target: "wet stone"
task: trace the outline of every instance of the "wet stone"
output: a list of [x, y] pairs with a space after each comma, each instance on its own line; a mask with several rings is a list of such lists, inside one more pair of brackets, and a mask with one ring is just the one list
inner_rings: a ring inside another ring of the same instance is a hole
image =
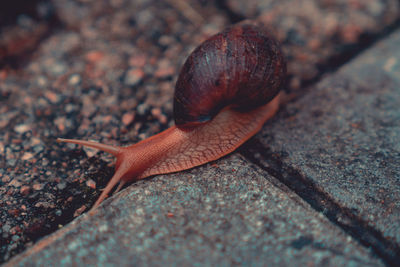
[[21, 134], [26, 132], [30, 130], [30, 125], [28, 124], [19, 124], [21, 125], [17, 125], [14, 129], [17, 133]]
[[68, 81], [70, 85], [74, 86], [78, 85], [81, 81], [81, 76], [78, 74], [74, 74], [70, 76]]
[[138, 68], [132, 68], [128, 70], [127, 70], [126, 74], [125, 72], [124, 83], [125, 85], [132, 86], [138, 85], [142, 80], [144, 76], [144, 72], [142, 69]]
[[[304, 265], [339, 266], [343, 265], [366, 266], [383, 266], [381, 262], [367, 250], [314, 210], [286, 187], [278, 186], [267, 180], [275, 180], [260, 169], [235, 154], [213, 165], [208, 165], [174, 175], [164, 175], [136, 183], [104, 202], [93, 215], [84, 215], [24, 253], [11, 260], [9, 264], [14, 266], [52, 264], [68, 261], [68, 265], [90, 264], [97, 265], [181, 265], [262, 265], [267, 262], [280, 267], [294, 263]], [[87, 208], [83, 206], [76, 212], [81, 212]]]
[[73, 104], [68, 104], [65, 106], [65, 110], [67, 113], [71, 113], [74, 112], [78, 110], [78, 106]]
[[134, 113], [130, 112], [129, 113], [125, 113], [122, 117], [122, 123], [127, 126], [128, 125], [132, 123], [135, 117]]
[[[283, 173], [281, 179], [293, 184], [297, 180], [300, 184], [304, 183], [313, 185], [316, 191], [309, 194], [311, 200], [319, 191], [338, 205], [339, 210], [330, 211], [349, 213], [360, 220], [357, 224], [363, 224], [380, 232], [382, 242], [395, 242], [395, 246], [400, 247], [400, 114], [399, 106], [400, 100], [400, 57], [398, 44], [400, 43], [400, 31], [397, 31], [343, 67], [335, 74], [323, 80], [308, 94], [299, 100], [284, 107], [279, 116], [266, 126], [257, 138], [264, 148], [251, 151], [265, 167]], [[354, 223], [354, 218], [346, 223], [346, 219], [341, 220], [345, 225]], [[276, 161], [283, 162], [276, 166]]]
[[7, 163], [10, 167], [14, 167], [16, 165], [17, 161], [17, 159], [13, 158], [9, 158], [7, 159]]
[[66, 188], [66, 183], [65, 182], [61, 182], [57, 184], [57, 189], [62, 190]]
[[28, 186], [22, 186], [20, 190], [20, 193], [25, 196], [29, 194], [31, 190], [32, 189]]

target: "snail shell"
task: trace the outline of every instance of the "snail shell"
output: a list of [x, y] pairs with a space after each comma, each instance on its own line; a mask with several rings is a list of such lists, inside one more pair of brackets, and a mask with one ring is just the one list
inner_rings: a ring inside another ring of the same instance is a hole
[[239, 24], [228, 28], [224, 31], [213, 36], [201, 44], [188, 58], [183, 66], [176, 84], [174, 99], [174, 116], [176, 125], [181, 128], [209, 121], [223, 108], [228, 106], [239, 111], [246, 112], [269, 102], [277, 95], [282, 84], [286, 71], [284, 58], [277, 42], [264, 31], [253, 25], [243, 25]]

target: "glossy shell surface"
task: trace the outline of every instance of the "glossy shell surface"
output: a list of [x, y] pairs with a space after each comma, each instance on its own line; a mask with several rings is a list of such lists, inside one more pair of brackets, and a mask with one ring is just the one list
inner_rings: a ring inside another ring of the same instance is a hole
[[246, 112], [268, 103], [277, 95], [283, 83], [286, 67], [279, 45], [269, 34], [254, 25], [235, 25], [218, 34], [211, 37], [194, 50], [183, 66], [176, 84], [174, 99], [174, 115], [176, 126], [182, 127], [193, 125], [211, 120], [220, 110], [227, 106], [242, 112]]

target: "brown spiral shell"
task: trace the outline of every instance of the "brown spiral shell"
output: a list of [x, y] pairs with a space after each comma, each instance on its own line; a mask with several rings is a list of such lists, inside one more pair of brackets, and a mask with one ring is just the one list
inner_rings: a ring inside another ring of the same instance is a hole
[[182, 128], [211, 120], [222, 108], [228, 106], [239, 111], [245, 112], [266, 104], [277, 95], [283, 83], [286, 70], [285, 62], [277, 41], [260, 28], [253, 25], [240, 24], [232, 26], [208, 39], [193, 51], [183, 66], [176, 84], [174, 98], [174, 116], [176, 125]]

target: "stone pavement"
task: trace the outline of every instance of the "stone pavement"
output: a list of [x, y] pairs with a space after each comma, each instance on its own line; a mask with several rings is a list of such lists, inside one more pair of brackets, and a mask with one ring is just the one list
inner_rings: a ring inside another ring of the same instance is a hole
[[[2, 29], [0, 44], [0, 160], [1, 256], [6, 265], [167, 265], [285, 265], [301, 264], [325, 266], [400, 266], [400, 109], [400, 60], [399, 1], [389, 1], [249, 1], [244, 8], [241, 1], [203, 2], [170, 0], [162, 3], [151, 1], [44, 1], [37, 4], [38, 11], [19, 17], [16, 23], [8, 21]], [[281, 41], [288, 60], [288, 101], [275, 118], [266, 124], [263, 130], [233, 154], [213, 163], [180, 173], [158, 176], [134, 183], [105, 201], [94, 215], [80, 214], [91, 206], [112, 173], [112, 158], [102, 153], [74, 146], [54, 144], [57, 136], [99, 140], [109, 144], [130, 144], [164, 129], [171, 123], [171, 97], [176, 74], [187, 54], [206, 37], [243, 17], [266, 24]]]
[[84, 215], [49, 238], [45, 239], [10, 263], [25, 266], [33, 262], [37, 265], [56, 265], [60, 263], [67, 265], [146, 265], [155, 266], [176, 265], [180, 266], [203, 265], [229, 266], [234, 265], [262, 265], [267, 262], [272, 265], [311, 264], [330, 266], [340, 266], [348, 264], [363, 266], [381, 266], [383, 261], [371, 255], [370, 249], [361, 246], [351, 237], [313, 209], [299, 197], [277, 181], [259, 168], [236, 154], [222, 160], [213, 166], [204, 166], [179, 175], [158, 176], [152, 179], [138, 182], [104, 204], [93, 217]]

